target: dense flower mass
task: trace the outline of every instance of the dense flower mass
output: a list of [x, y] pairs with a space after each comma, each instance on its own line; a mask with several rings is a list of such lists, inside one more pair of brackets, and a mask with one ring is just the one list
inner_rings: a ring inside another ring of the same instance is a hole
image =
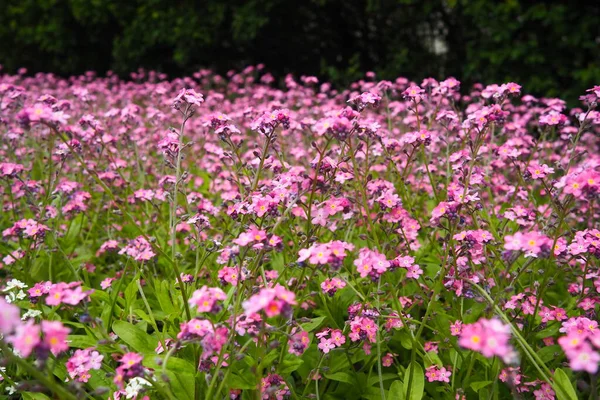
[[194, 399], [341, 399], [594, 398], [599, 387], [600, 221], [600, 86], [591, 87], [571, 109], [559, 98], [536, 98], [515, 82], [465, 87], [457, 78], [379, 81], [373, 72], [341, 91], [313, 76], [285, 77], [280, 86], [261, 64], [222, 76], [207, 70], [170, 80], [163, 74], [139, 70], [130, 81], [91, 73], [66, 79], [49, 74], [0, 75], [0, 233], [0, 392], [12, 398]]

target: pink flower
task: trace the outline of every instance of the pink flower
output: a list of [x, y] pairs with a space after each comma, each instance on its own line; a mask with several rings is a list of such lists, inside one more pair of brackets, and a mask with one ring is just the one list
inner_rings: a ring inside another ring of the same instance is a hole
[[295, 355], [300, 356], [304, 353], [308, 347], [310, 343], [308, 332], [304, 331], [296, 333], [291, 336], [290, 341], [288, 345], [288, 352]]
[[107, 277], [100, 283], [101, 289], [105, 290], [110, 287], [115, 278], [109, 277]]
[[251, 315], [263, 310], [268, 317], [272, 317], [277, 316], [283, 313], [287, 314], [291, 313], [291, 306], [296, 304], [294, 293], [286, 289], [282, 285], [277, 285], [273, 288], [264, 288], [260, 290], [261, 291], [242, 303], [246, 315]]
[[554, 173], [554, 169], [545, 164], [540, 165], [540, 164], [533, 162], [532, 162], [527, 169], [527, 172], [531, 175], [532, 179], [542, 179], [546, 177], [548, 175]]
[[402, 94], [404, 98], [418, 102], [424, 97], [424, 93], [425, 91], [419, 87], [415, 85], [412, 85], [406, 89]]
[[69, 347], [66, 341], [68, 335], [71, 329], [65, 327], [60, 321], [42, 321], [41, 324], [44, 340], [43, 338], [45, 344], [48, 345], [51, 351], [54, 355], [58, 355], [61, 351], [66, 351]]
[[153, 252], [151, 244], [142, 236], [140, 236], [128, 242], [130, 243], [118, 252], [121, 254], [125, 254], [133, 258], [134, 260], [143, 262], [144, 261], [149, 261], [157, 255]]
[[130, 352], [123, 355], [120, 360], [120, 367], [128, 371], [136, 369], [138, 367], [140, 367], [143, 359], [143, 357], [141, 354]]
[[346, 285], [345, 281], [342, 280], [338, 278], [333, 278], [331, 279], [327, 279], [322, 283], [321, 284], [321, 289], [322, 289], [324, 293], [328, 294], [330, 296], [334, 296], [337, 291], [338, 290], [344, 288]]
[[510, 327], [504, 324], [498, 319], [481, 319], [474, 324], [464, 325], [462, 331], [459, 336], [459, 345], [465, 348], [482, 353], [486, 357], [490, 357], [497, 356], [501, 358], [506, 362], [510, 362], [516, 355], [514, 350], [509, 342], [510, 338]]
[[20, 354], [24, 357], [28, 357], [34, 349], [41, 341], [40, 335], [41, 329], [39, 325], [35, 325], [34, 320], [28, 320], [26, 323], [18, 325], [13, 335], [7, 338], [9, 341]]
[[445, 367], [440, 368], [435, 365], [426, 368], [426, 372], [425, 374], [429, 382], [433, 382], [436, 381], [449, 383], [449, 377], [452, 375], [450, 371], [447, 371]]
[[21, 322], [20, 317], [20, 312], [19, 307], [16, 306], [7, 302], [4, 297], [0, 297], [0, 334], [5, 336], [9, 335], [19, 326]]
[[348, 100], [348, 103], [355, 105], [358, 111], [360, 112], [369, 105], [372, 105], [373, 108], [376, 108], [380, 104], [381, 98], [379, 95], [369, 92], [365, 92], [357, 96], [353, 97]]
[[10, 178], [14, 177], [23, 171], [24, 169], [23, 165], [19, 164], [9, 163], [0, 163], [0, 177], [5, 177]]
[[333, 330], [331, 333], [331, 341], [336, 345], [334, 346], [338, 347], [342, 345], [346, 342], [346, 339], [341, 330]]
[[76, 350], [66, 363], [66, 367], [71, 379], [75, 378], [80, 382], [87, 382], [91, 376], [89, 372], [91, 370], [99, 370], [104, 356], [100, 354], [92, 348], [85, 349], [80, 349]]
[[391, 265], [391, 263], [386, 259], [385, 255], [381, 254], [376, 251], [371, 250], [367, 248], [362, 248], [359, 252], [359, 256], [354, 262], [361, 277], [365, 277], [369, 275], [376, 276], [381, 275], [388, 270]]
[[387, 367], [391, 367], [389, 366], [393, 365], [394, 358], [394, 354], [390, 353], [388, 353], [383, 356], [382, 357], [381, 362], [382, 360], [382, 366]]
[[200, 289], [196, 290], [192, 295], [188, 301], [191, 306], [196, 306], [198, 312], [206, 312], [217, 313], [220, 309], [217, 305], [217, 301], [221, 301], [226, 299], [226, 295], [221, 289], [217, 288], [209, 288], [205, 285]]
[[590, 345], [585, 343], [575, 350], [573, 350], [567, 355], [569, 359], [570, 367], [575, 371], [585, 371], [591, 374], [596, 374], [600, 361], [600, 354], [596, 351], [594, 351]]
[[218, 272], [218, 276], [221, 281], [222, 285], [224, 285], [228, 283], [234, 286], [236, 286], [240, 278], [239, 274], [240, 274], [240, 267], [224, 267]]
[[330, 352], [330, 350], [334, 349], [336, 347], [332, 341], [333, 340], [329, 339], [322, 338], [319, 343], [318, 346], [318, 348], [326, 354]]
[[197, 106], [201, 105], [204, 101], [202, 94], [197, 93], [192, 89], [181, 89], [177, 96], [174, 98], [172, 106], [176, 109], [180, 109], [182, 105], [186, 104], [190, 105]]
[[550, 112], [541, 116], [539, 120], [540, 125], [553, 126], [563, 125], [568, 122], [568, 118], [564, 115], [556, 111], [550, 111]]
[[214, 332], [213, 326], [209, 320], [195, 318], [185, 323], [185, 327], [181, 332], [189, 333], [201, 337], [203, 337], [210, 333]]

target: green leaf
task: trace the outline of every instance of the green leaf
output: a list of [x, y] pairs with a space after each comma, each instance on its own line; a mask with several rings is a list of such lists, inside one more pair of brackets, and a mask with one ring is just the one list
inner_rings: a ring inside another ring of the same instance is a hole
[[62, 241], [64, 247], [68, 247], [75, 243], [76, 240], [81, 240], [80, 237], [85, 218], [85, 214], [82, 213], [78, 215], [72, 220], [67, 233], [64, 237]]
[[[184, 359], [173, 357], [168, 358], [166, 374], [169, 378], [169, 384], [174, 394], [176, 399], [194, 399], [196, 383], [194, 377], [196, 371], [193, 365]], [[163, 368], [156, 363], [156, 358], [152, 357], [146, 357], [143, 362], [145, 366], [152, 368], [158, 371]]]
[[279, 353], [277, 350], [273, 350], [265, 356], [262, 360], [259, 365], [259, 370], [265, 368], [269, 367], [273, 362], [273, 361], [279, 357]]
[[[405, 374], [404, 383], [404, 397], [410, 400], [421, 400], [423, 396], [424, 388], [424, 373], [422, 368], [419, 364], [415, 362], [411, 362], [408, 367]], [[408, 396], [409, 383], [410, 381], [410, 396]]]
[[286, 376], [297, 370], [304, 362], [303, 360], [297, 357], [289, 358], [286, 357], [283, 361], [280, 368], [278, 369], [278, 373], [283, 376]]
[[492, 381], [477, 381], [479, 382], [475, 382], [471, 383], [470, 387], [476, 392], [480, 392], [478, 391], [494, 382]]
[[257, 385], [256, 386], [255, 376], [249, 372], [244, 372], [238, 375], [233, 373], [230, 374], [227, 380], [227, 384], [230, 389], [256, 389]]
[[320, 326], [326, 318], [325, 316], [321, 317], [313, 318], [310, 322], [302, 324], [301, 325], [302, 329], [307, 332], [310, 332], [314, 330]]
[[27, 392], [22, 392], [21, 394], [23, 400], [49, 400], [51, 399], [47, 396], [41, 393]]
[[347, 383], [353, 385], [357, 382], [355, 380], [350, 373], [344, 372], [335, 372], [337, 373], [326, 374], [324, 375], [326, 379]]
[[[367, 386], [372, 386], [377, 383], [377, 385], [379, 381], [379, 377], [378, 374], [373, 374], [375, 375], [370, 376], [367, 381]], [[385, 381], [398, 378], [398, 375], [393, 373], [383, 373], [382, 376], [382, 380]]]
[[575, 390], [570, 380], [565, 372], [561, 368], [556, 368], [554, 375], [554, 380], [553, 387], [559, 400], [577, 400], [577, 395]]
[[140, 309], [137, 309], [133, 311], [133, 312], [144, 321], [150, 325], [153, 325], [153, 322], [149, 315], [144, 311]]
[[[427, 356], [423, 358], [426, 362], [425, 366], [429, 366], [429, 364], [434, 365], [438, 365], [436, 366], [441, 367], [444, 365], [437, 353], [433, 352], [427, 352]], [[433, 364], [430, 363], [432, 362]]]
[[537, 351], [538, 355], [542, 361], [546, 363], [551, 361], [555, 359], [556, 358], [556, 354], [559, 353], [560, 354], [561, 349], [559, 345], [553, 345], [551, 346], [546, 346], [538, 350]]
[[[370, 400], [382, 400], [382, 396], [381, 391], [379, 387], [375, 388], [376, 387], [368, 387], [362, 394], [362, 398]], [[388, 398], [387, 393], [388, 392], [384, 390], [384, 395], [386, 399]]]
[[489, 400], [489, 391], [487, 388], [483, 388], [478, 392], [478, 396], [479, 400]]
[[113, 324], [113, 331], [128, 345], [136, 351], [142, 353], [150, 353], [155, 354], [154, 350], [157, 345], [157, 341], [144, 331], [138, 327], [125, 321], [115, 321]]
[[171, 299], [169, 295], [169, 285], [167, 281], [160, 281], [156, 280], [155, 283], [155, 293], [161, 308], [166, 314], [171, 314], [178, 310], [176, 310]]
[[69, 347], [77, 348], [82, 349], [95, 346], [98, 344], [98, 340], [90, 336], [84, 335], [69, 335], [68, 338]]
[[398, 380], [396, 380], [390, 385], [388, 400], [404, 400], [405, 396], [403, 395], [405, 394], [402, 381]]
[[126, 288], [124, 292], [124, 296], [126, 305], [126, 309], [129, 310], [131, 306], [137, 297], [138, 289], [137, 283], [138, 275], [136, 274], [135, 278], [132, 280]]
[[408, 350], [411, 350], [413, 346], [413, 343], [411, 338], [408, 333], [404, 332], [401, 332], [399, 335], [400, 340], [401, 344], [402, 347]]

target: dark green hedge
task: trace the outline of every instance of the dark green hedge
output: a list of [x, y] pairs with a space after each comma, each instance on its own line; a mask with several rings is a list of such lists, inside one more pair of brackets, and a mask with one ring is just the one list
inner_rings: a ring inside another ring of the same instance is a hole
[[104, 72], [110, 69], [124, 75], [140, 67], [159, 70], [175, 75], [192, 72], [201, 67], [212, 67], [222, 71], [264, 61], [269, 70], [281, 75], [288, 72], [316, 75], [341, 84], [361, 76], [368, 70], [375, 70], [381, 78], [392, 78], [401, 75], [417, 80], [427, 76], [440, 77], [453, 75], [468, 83], [476, 81], [493, 82], [513, 80], [523, 85], [526, 91], [575, 99], [584, 89], [600, 82], [600, 1], [569, 1], [467, 0], [430, 1], [420, 0], [139, 0], [2, 0], [0, 12], [0, 61], [9, 72], [23, 66], [31, 72], [49, 71], [64, 75], [93, 70]]

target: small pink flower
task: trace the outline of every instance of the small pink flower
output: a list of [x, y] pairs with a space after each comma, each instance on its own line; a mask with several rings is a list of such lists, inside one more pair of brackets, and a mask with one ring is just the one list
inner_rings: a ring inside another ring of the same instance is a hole
[[41, 341], [40, 335], [41, 333], [41, 329], [39, 325], [35, 325], [34, 320], [30, 320], [25, 323], [17, 326], [13, 335], [8, 338], [8, 339], [13, 345], [16, 350], [24, 357], [28, 357], [34, 349]]
[[215, 313], [219, 311], [219, 309], [217, 306], [217, 302], [220, 301], [225, 300], [227, 296], [221, 289], [217, 288], [208, 288], [205, 284], [202, 288], [195, 291], [194, 292], [188, 301], [190, 305], [195, 306], [198, 312], [208, 312]]
[[336, 347], [334, 343], [333, 343], [331, 339], [322, 338], [318, 344], [318, 348], [326, 354]]
[[61, 322], [57, 321], [42, 321], [41, 324], [44, 339], [44, 343], [48, 345], [51, 351], [54, 355], [58, 355], [61, 351], [66, 351], [69, 347], [66, 340], [69, 333], [70, 329], [65, 327]]

